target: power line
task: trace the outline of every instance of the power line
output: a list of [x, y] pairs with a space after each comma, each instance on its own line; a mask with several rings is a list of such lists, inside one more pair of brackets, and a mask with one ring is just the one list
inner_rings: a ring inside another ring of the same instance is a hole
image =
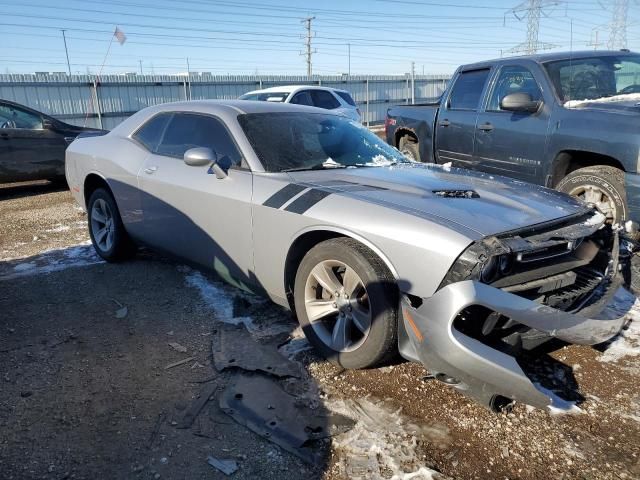
[[542, 49], [543, 50], [553, 48], [557, 46], [552, 44], [539, 42], [539, 31], [540, 19], [542, 15], [546, 15], [545, 8], [560, 6], [561, 2], [554, 0], [527, 0], [507, 12], [513, 14], [520, 22], [523, 18], [527, 18], [527, 36], [526, 41], [517, 45], [505, 53], [518, 53], [523, 52], [527, 54], [533, 54]]

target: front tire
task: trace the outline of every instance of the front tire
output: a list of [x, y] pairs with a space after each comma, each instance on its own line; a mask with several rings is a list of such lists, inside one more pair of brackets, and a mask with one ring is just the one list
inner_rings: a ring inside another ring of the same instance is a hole
[[124, 227], [115, 201], [111, 193], [105, 189], [99, 187], [91, 195], [88, 204], [88, 221], [89, 231], [92, 243], [97, 253], [105, 260], [109, 262], [117, 262], [131, 257], [135, 251], [135, 247], [128, 235]]
[[624, 181], [624, 172], [614, 167], [600, 165], [578, 169], [565, 176], [558, 184], [555, 189], [576, 197], [586, 202], [594, 204], [597, 209], [607, 217], [607, 222], [611, 224], [622, 223], [623, 220], [628, 218], [628, 211]]
[[355, 369], [372, 367], [385, 363], [397, 355], [398, 296], [395, 281], [382, 261], [370, 250], [355, 240], [347, 238], [336, 238], [320, 243], [309, 251], [303, 259], [297, 271], [294, 289], [295, 306], [299, 322], [307, 338], [325, 358], [345, 368]]

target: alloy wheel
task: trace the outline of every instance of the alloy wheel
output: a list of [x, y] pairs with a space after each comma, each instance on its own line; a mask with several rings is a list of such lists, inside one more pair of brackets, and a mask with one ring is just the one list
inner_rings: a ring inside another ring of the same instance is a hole
[[91, 228], [95, 243], [101, 251], [106, 252], [110, 250], [114, 243], [115, 225], [113, 213], [105, 200], [99, 197], [93, 204], [91, 212]]
[[342, 262], [335, 260], [326, 260], [317, 264], [311, 271], [307, 279], [305, 287], [305, 307], [308, 320], [315, 333], [322, 342], [336, 352], [348, 352], [356, 350], [365, 342], [371, 327], [372, 317], [368, 294], [363, 282], [354, 269]]

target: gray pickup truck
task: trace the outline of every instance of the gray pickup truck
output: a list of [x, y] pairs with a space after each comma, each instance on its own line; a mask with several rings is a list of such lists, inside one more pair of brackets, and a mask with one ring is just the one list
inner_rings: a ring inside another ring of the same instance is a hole
[[397, 106], [389, 109], [385, 125], [387, 142], [418, 161], [440, 163], [502, 175], [554, 188], [580, 198], [594, 205], [613, 222], [629, 219], [640, 221], [640, 55], [627, 51], [557, 53], [498, 59], [462, 66], [455, 73], [447, 89], [437, 103]]

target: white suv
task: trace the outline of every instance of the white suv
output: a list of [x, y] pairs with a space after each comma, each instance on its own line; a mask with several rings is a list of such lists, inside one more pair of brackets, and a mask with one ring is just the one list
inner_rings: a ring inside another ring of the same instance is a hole
[[361, 117], [360, 112], [349, 92], [342, 90], [319, 86], [302, 85], [298, 86], [287, 86], [273, 87], [249, 92], [239, 97], [242, 100], [251, 100], [290, 103], [313, 106], [325, 109], [336, 111], [354, 120], [361, 121]]

